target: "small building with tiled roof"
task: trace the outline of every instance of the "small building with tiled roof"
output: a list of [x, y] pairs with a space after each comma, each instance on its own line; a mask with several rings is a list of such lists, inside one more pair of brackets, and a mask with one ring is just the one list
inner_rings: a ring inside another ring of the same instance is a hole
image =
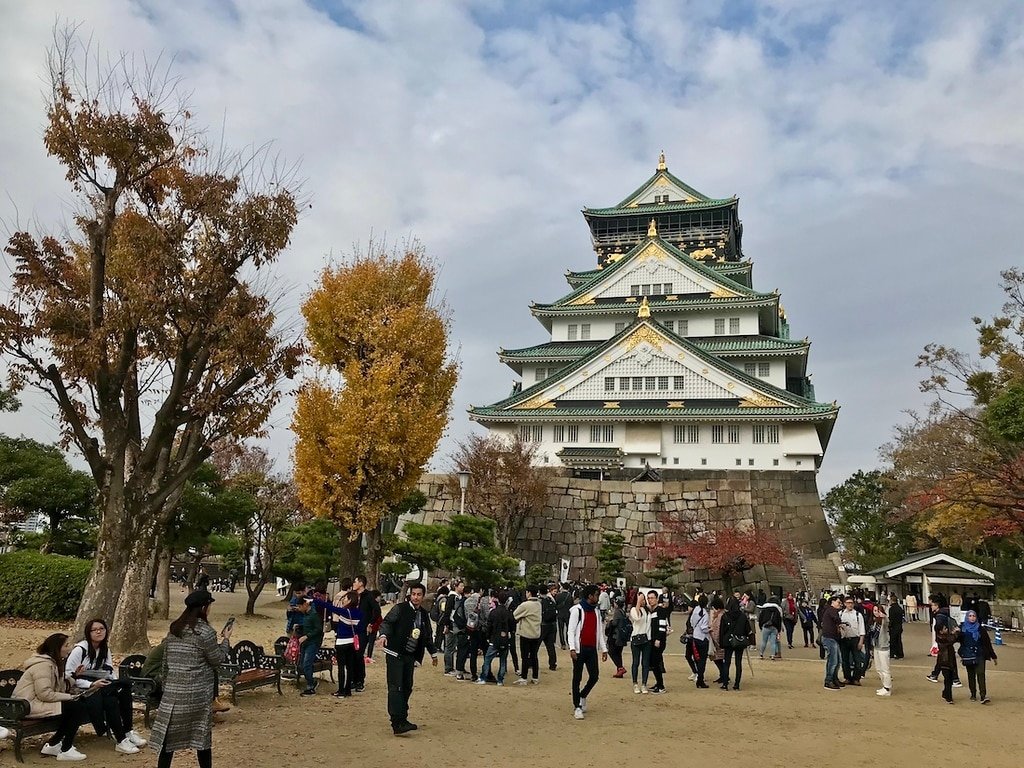
[[[537, 461], [572, 468], [581, 474], [602, 473], [614, 468], [814, 470], [820, 465], [838, 412], [836, 403], [818, 403], [806, 370], [810, 341], [790, 339], [788, 321], [777, 291], [766, 293], [753, 289], [751, 262], [743, 256], [737, 198], [710, 199], [669, 173], [662, 154], [654, 175], [615, 207], [584, 210], [598, 258], [597, 269], [565, 274], [572, 291], [551, 303], [532, 304], [530, 310], [549, 334], [549, 340], [531, 347], [499, 351], [499, 358], [521, 377], [510, 397], [488, 406], [471, 408], [470, 417], [502, 436], [518, 435], [537, 444]], [[617, 221], [615, 237], [598, 221]]]

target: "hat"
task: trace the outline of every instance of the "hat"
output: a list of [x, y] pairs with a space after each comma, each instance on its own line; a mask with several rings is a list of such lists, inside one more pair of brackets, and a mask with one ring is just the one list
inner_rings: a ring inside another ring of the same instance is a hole
[[207, 605], [215, 601], [209, 591], [204, 589], [191, 592], [185, 599], [184, 603], [186, 608], [195, 608]]

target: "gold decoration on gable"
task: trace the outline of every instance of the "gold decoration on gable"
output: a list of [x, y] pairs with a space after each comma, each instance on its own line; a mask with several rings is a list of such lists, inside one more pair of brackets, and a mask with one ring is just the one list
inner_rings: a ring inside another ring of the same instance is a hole
[[693, 259], [698, 260], [702, 260], [708, 257], [715, 257], [715, 249], [711, 248], [703, 248], [692, 252], [688, 255]]
[[555, 408], [554, 404], [550, 402], [550, 398], [542, 394], [536, 396], [525, 402], [513, 407], [520, 409], [530, 409]]
[[651, 242], [636, 256], [636, 261], [641, 263], [651, 259], [662, 261], [666, 260], [667, 255], [664, 249], [659, 244]]
[[780, 407], [784, 407], [783, 403], [758, 393], [752, 393], [740, 402], [739, 407], [743, 408]]
[[591, 305], [596, 303], [593, 295], [589, 294], [584, 294], [569, 302], [569, 305]]
[[609, 409], [615, 409], [620, 408], [620, 403], [616, 401], [614, 402], [604, 402], [604, 408]]
[[653, 217], [652, 219], [651, 217], [648, 229], [647, 236], [650, 238], [657, 237], [658, 233], [656, 221]]
[[720, 286], [716, 286], [711, 292], [711, 296], [715, 298], [735, 298], [737, 294], [724, 288]]
[[667, 406], [669, 408], [681, 408], [685, 407], [683, 401], [668, 401]]
[[666, 161], [664, 150], [662, 150], [659, 155], [657, 170], [662, 171], [667, 170], [667, 166]]
[[642, 325], [626, 339], [626, 350], [633, 350], [642, 343], [647, 343], [656, 349], [662, 351], [662, 338], [657, 332], [647, 325]]

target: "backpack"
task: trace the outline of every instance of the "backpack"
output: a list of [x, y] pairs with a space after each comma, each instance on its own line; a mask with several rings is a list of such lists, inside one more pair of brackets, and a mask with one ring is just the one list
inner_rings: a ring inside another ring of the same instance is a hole
[[547, 624], [555, 623], [557, 620], [557, 609], [554, 601], [550, 596], [546, 596], [541, 600], [542, 608], [542, 623]]
[[455, 628], [460, 631], [466, 629], [468, 620], [465, 605], [465, 599], [460, 600], [452, 615], [452, 622]]
[[624, 612], [619, 618], [615, 626], [614, 642], [618, 646], [624, 647], [629, 645], [633, 627], [632, 623]]
[[779, 611], [774, 608], [769, 608], [767, 607], [760, 610], [758, 618], [758, 622], [761, 627], [769, 626], [778, 628], [778, 619]]
[[468, 597], [463, 599], [460, 605], [463, 614], [464, 622], [464, 627], [468, 632], [473, 632], [478, 629], [480, 622], [480, 615], [479, 611], [481, 598]]
[[748, 621], [745, 616], [741, 616], [739, 623], [730, 628], [730, 631], [724, 639], [724, 643], [727, 648], [738, 649], [745, 649], [750, 643], [750, 626]]
[[437, 597], [434, 601], [429, 614], [430, 619], [436, 623], [439, 622], [446, 609], [448, 595], [442, 595]]
[[478, 605], [476, 613], [478, 617], [477, 629], [484, 634], [488, 634], [490, 629], [490, 615], [492, 608], [492, 602], [490, 597], [482, 597]]

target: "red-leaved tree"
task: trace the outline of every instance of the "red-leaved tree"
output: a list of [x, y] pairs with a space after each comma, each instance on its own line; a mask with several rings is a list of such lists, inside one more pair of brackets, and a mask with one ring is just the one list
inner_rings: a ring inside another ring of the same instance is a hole
[[743, 529], [724, 524], [702, 529], [696, 528], [693, 521], [669, 518], [662, 521], [662, 529], [648, 549], [649, 561], [684, 560], [686, 568], [707, 570], [722, 579], [726, 592], [731, 591], [733, 578], [756, 566], [773, 566], [782, 568], [791, 574], [796, 573], [791, 556], [775, 534], [755, 528]]

